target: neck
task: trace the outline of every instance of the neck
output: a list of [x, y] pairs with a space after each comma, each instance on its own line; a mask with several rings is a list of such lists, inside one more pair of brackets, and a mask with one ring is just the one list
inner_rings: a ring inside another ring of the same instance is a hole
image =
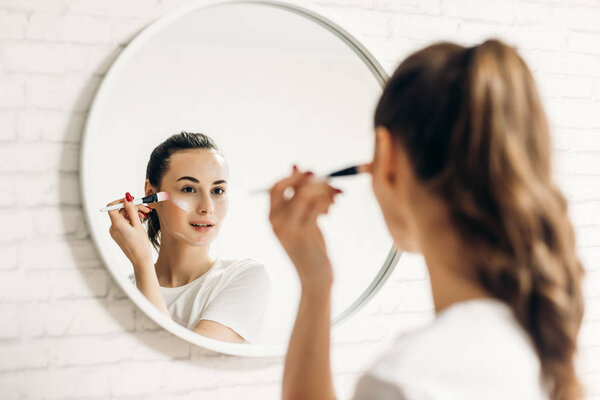
[[174, 237], [165, 231], [161, 231], [161, 244], [158, 258], [155, 267], [160, 286], [167, 287], [176, 287], [184, 285], [198, 278], [208, 271], [216, 261], [210, 258], [209, 251], [209, 246], [194, 246]]
[[435, 312], [438, 313], [450, 306], [454, 304], [468, 300], [492, 297], [482, 286], [473, 279], [467, 278], [453, 268], [467, 268], [467, 265], [462, 265], [449, 266], [447, 261], [439, 259], [438, 255], [433, 253], [424, 254], [429, 273], [432, 292], [434, 302]]
[[474, 267], [469, 262], [469, 249], [460, 240], [457, 233], [452, 229], [448, 217], [442, 213], [442, 209], [437, 207], [437, 212], [431, 212], [435, 209], [430, 207], [427, 213], [423, 213], [421, 220], [418, 224], [420, 228], [417, 234], [420, 249], [428, 268], [435, 310], [438, 313], [453, 304], [468, 300], [482, 298], [489, 298], [494, 297], [483, 288], [476, 275]]

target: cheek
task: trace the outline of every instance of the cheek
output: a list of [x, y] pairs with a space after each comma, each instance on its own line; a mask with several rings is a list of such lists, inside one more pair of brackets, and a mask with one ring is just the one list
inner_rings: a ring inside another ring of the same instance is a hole
[[380, 191], [380, 187], [378, 183], [373, 178], [371, 181], [371, 186], [374, 196], [382, 209], [383, 212], [385, 207], [385, 202], [381, 195]]
[[177, 196], [173, 196], [171, 200], [167, 202], [169, 206], [173, 207], [175, 209], [180, 210], [178, 211], [189, 212], [192, 208], [193, 206], [189, 200], [182, 197]]
[[176, 201], [167, 201], [162, 204], [160, 211], [161, 218], [169, 224], [178, 223], [176, 222], [183, 219], [186, 217], [187, 213], [186, 209], [189, 209], [189, 205], [186, 204], [186, 202]]
[[402, 202], [391, 193], [389, 192], [381, 192], [381, 186], [374, 182], [372, 185], [375, 198], [376, 198], [381, 210], [383, 216], [390, 229], [396, 230], [400, 229], [404, 230], [406, 227], [406, 221]]
[[376, 199], [379, 201], [377, 186], [373, 178], [371, 178], [371, 188]]
[[228, 199], [220, 199], [222, 200], [217, 200], [215, 203], [215, 209], [218, 216], [222, 219], [224, 218], [228, 210], [229, 206], [229, 204]]

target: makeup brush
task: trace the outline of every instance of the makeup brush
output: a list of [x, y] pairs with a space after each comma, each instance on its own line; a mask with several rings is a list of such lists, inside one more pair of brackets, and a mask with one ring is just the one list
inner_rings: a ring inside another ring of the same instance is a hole
[[[323, 179], [327, 180], [330, 178], [336, 177], [349, 176], [359, 174], [367, 171], [367, 164], [360, 164], [338, 170], [333, 172], [326, 175], [317, 175], [313, 176], [313, 179]], [[256, 194], [265, 192], [269, 192], [270, 188], [265, 189], [257, 189], [250, 192], [252, 194]]]
[[[134, 199], [131, 204], [135, 205], [153, 203], [169, 200], [169, 192], [159, 192], [142, 198]], [[124, 207], [124, 203], [119, 203], [106, 207], [100, 209], [101, 212], [115, 210], [120, 209]]]

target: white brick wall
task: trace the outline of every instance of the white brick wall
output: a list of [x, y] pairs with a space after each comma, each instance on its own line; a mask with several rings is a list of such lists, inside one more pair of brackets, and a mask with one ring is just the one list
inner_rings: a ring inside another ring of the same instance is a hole
[[[133, 36], [162, 13], [184, 4], [185, 0], [0, 0], [0, 220], [4, 229], [0, 230], [0, 398], [5, 399], [119, 398], [136, 399], [252, 399], [279, 398], [283, 358], [247, 359], [217, 354], [188, 344], [164, 331], [139, 312], [109, 278], [91, 242], [82, 213], [78, 181], [78, 162], [81, 133], [92, 99], [107, 69]], [[553, 126], [556, 176], [570, 202], [581, 256], [588, 271], [585, 287], [587, 311], [582, 329], [580, 368], [590, 399], [600, 399], [600, 0], [509, 1], [383, 0], [312, 0], [332, 18], [361, 39], [391, 74], [400, 58], [436, 39], [450, 39], [470, 45], [494, 34], [517, 46], [533, 70]], [[338, 333], [334, 331], [332, 361], [338, 398], [349, 398], [359, 375], [393, 335], [430, 319], [432, 305], [425, 269], [419, 256], [406, 257], [374, 300]]]

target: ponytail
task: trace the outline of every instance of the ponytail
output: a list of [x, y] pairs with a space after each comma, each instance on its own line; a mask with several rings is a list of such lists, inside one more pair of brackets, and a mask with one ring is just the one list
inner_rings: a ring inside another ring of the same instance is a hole
[[566, 200], [551, 178], [551, 152], [549, 127], [532, 75], [524, 62], [513, 48], [497, 40], [490, 40], [469, 49], [452, 43], [434, 44], [412, 55], [400, 65], [386, 86], [375, 113], [375, 126], [384, 126], [405, 145], [417, 176], [430, 191], [446, 201], [453, 225], [463, 241], [470, 244], [469, 260], [482, 286], [490, 293], [510, 306], [519, 322], [531, 338], [541, 362], [543, 380], [552, 400], [580, 399], [583, 393], [575, 372], [574, 359], [584, 306], [581, 286], [584, 270], [576, 254], [573, 228], [569, 219]]

